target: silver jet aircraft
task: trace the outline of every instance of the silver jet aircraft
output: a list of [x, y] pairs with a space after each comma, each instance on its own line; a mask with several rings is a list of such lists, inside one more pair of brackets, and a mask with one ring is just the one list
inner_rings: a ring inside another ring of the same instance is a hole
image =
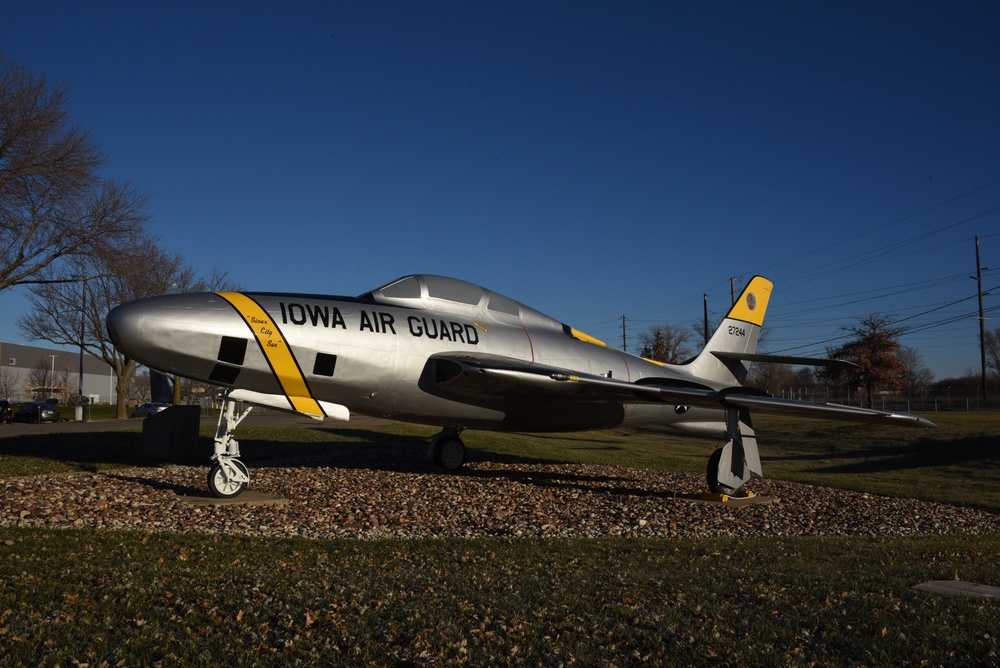
[[109, 333], [122, 354], [156, 370], [222, 386], [225, 398], [216, 435], [207, 486], [216, 497], [239, 495], [250, 481], [232, 432], [250, 410], [235, 411], [237, 402], [345, 421], [353, 413], [443, 427], [430, 443], [430, 457], [446, 469], [459, 469], [466, 456], [460, 433], [466, 428], [518, 432], [601, 430], [625, 425], [658, 424], [726, 440], [708, 459], [707, 485], [714, 493], [733, 494], [762, 469], [750, 416], [751, 410], [827, 419], [933, 427], [933, 423], [917, 415], [781, 399], [744, 386], [751, 361], [825, 365], [832, 361], [756, 354], [757, 343], [773, 284], [763, 277], [753, 277], [699, 356], [683, 364], [669, 365], [638, 357], [614, 348], [518, 302], [468, 282], [434, 275], [411, 275], [354, 298], [297, 294], [230, 292], [166, 295], [129, 302], [113, 309], [106, 318]]

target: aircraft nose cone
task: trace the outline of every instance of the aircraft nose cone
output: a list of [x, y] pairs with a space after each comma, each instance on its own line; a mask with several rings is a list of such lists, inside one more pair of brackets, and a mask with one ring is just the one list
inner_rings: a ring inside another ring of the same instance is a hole
[[125, 357], [164, 372], [179, 372], [188, 358], [215, 357], [221, 337], [235, 324], [237, 332], [245, 333], [246, 326], [227, 302], [214, 293], [185, 293], [150, 297], [126, 303], [112, 309], [106, 317], [106, 327], [112, 342]]
[[129, 351], [131, 342], [141, 339], [142, 319], [142, 309], [137, 302], [130, 302], [113, 308], [106, 317], [106, 327], [109, 335], [116, 348], [127, 356], [131, 357]]

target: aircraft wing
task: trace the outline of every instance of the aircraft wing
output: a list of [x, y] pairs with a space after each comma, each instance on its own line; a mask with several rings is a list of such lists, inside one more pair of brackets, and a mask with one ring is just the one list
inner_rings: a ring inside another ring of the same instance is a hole
[[593, 375], [583, 375], [567, 369], [499, 356], [485, 355], [435, 355], [429, 358], [421, 383], [425, 390], [459, 400], [476, 399], [488, 401], [524, 401], [567, 400], [602, 403], [673, 403], [719, 407], [714, 390], [700, 386], [677, 384], [650, 394], [646, 387], [626, 381]]
[[768, 395], [757, 396], [741, 394], [736, 391], [725, 395], [725, 404], [765, 412], [792, 415], [818, 419], [889, 424], [930, 428], [936, 428], [937, 424], [918, 415], [900, 411], [887, 411], [828, 403], [824, 404], [773, 397]]
[[521, 401], [570, 400], [599, 403], [659, 403], [716, 408], [742, 408], [762, 412], [800, 416], [809, 418], [928, 427], [937, 427], [934, 423], [920, 416], [905, 412], [885, 411], [835, 404], [824, 404], [773, 397], [759, 390], [738, 386], [717, 390], [693, 382], [666, 378], [648, 378], [637, 382], [580, 373], [565, 369], [499, 356], [435, 355], [429, 359], [421, 384], [428, 391], [460, 400], [479, 399], [489, 401]]

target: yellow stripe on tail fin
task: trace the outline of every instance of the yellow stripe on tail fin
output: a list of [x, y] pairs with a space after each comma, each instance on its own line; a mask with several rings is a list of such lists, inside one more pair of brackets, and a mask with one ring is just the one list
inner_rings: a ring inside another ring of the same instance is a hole
[[758, 326], [762, 326], [765, 314], [769, 301], [773, 285], [771, 281], [760, 276], [755, 276], [747, 286], [729, 312], [727, 318], [743, 321]]
[[774, 283], [764, 277], [754, 276], [741, 293], [703, 350], [687, 367], [694, 376], [728, 386], [743, 385], [750, 365], [735, 355], [719, 357], [714, 352], [746, 354], [755, 353]]

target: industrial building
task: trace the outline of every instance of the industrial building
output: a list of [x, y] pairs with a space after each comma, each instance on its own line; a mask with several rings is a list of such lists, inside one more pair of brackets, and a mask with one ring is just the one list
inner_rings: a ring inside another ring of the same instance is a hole
[[91, 403], [114, 403], [116, 399], [115, 390], [116, 378], [111, 367], [105, 362], [85, 352], [82, 355], [82, 376], [81, 371], [81, 355], [79, 351], [54, 349], [0, 342], [0, 399], [7, 399], [14, 404], [54, 397], [64, 403], [77, 404], [81, 388], [84, 397]]

